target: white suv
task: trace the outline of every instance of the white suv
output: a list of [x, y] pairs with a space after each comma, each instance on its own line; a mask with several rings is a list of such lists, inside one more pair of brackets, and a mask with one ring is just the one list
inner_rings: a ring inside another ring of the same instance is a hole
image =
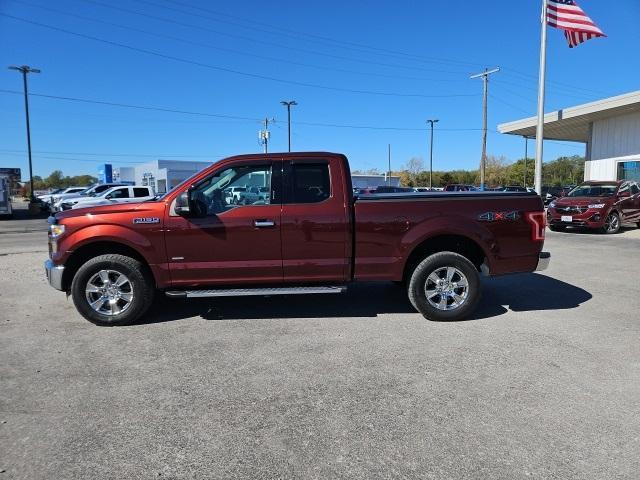
[[152, 188], [148, 186], [118, 186], [109, 189], [94, 197], [84, 197], [71, 199], [61, 205], [63, 210], [92, 207], [117, 203], [134, 203], [153, 199], [155, 195]]
[[107, 190], [115, 186], [123, 186], [128, 185], [123, 183], [105, 183], [101, 184], [96, 184], [79, 192], [74, 192], [60, 193], [55, 196], [56, 201], [50, 205], [50, 211], [54, 213], [62, 210], [62, 204], [67, 203], [78, 198], [95, 197]]

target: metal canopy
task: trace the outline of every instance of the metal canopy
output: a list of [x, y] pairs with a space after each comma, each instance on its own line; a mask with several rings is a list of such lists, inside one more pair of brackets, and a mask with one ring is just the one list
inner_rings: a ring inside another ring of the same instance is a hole
[[[545, 115], [544, 120], [544, 139], [559, 140], [582, 142], [588, 142], [591, 123], [597, 120], [640, 112], [640, 91], [633, 92], [588, 103], [552, 112]], [[497, 125], [500, 133], [536, 138], [536, 116]]]

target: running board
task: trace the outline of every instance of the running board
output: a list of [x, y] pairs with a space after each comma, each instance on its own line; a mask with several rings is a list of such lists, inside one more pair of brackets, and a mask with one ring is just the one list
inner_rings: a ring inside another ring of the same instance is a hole
[[165, 292], [166, 296], [172, 298], [199, 298], [222, 297], [255, 296], [288, 295], [315, 294], [330, 294], [341, 293], [346, 290], [346, 286], [309, 286], [307, 287], [286, 287], [264, 288], [248, 288], [226, 289], [188, 290], [171, 290]]

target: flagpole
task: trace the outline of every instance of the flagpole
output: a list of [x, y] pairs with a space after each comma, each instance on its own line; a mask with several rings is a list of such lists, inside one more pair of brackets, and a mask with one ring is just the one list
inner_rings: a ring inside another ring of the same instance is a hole
[[542, 191], [542, 172], [544, 115], [545, 89], [546, 59], [547, 27], [547, 16], [546, 12], [547, 4], [547, 0], [542, 0], [541, 35], [540, 53], [539, 74], [537, 119], [536, 138], [535, 175], [535, 190], [539, 195]]

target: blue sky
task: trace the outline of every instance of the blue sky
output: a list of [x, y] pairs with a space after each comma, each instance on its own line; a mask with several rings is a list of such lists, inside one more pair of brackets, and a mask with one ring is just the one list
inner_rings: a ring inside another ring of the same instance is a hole
[[[293, 111], [293, 150], [336, 150], [348, 154], [354, 169], [386, 168], [387, 144], [391, 143], [393, 168], [398, 168], [413, 156], [428, 159], [427, 118], [438, 118], [434, 155], [434, 169], [475, 168], [480, 160], [482, 82], [468, 77], [486, 67], [500, 66], [503, 70], [490, 78], [488, 153], [514, 160], [524, 155], [524, 140], [495, 133], [497, 124], [533, 115], [536, 108], [540, 2], [519, 0], [512, 2], [359, 1], [287, 2], [207, 2], [203, 0], [0, 0], [0, 90], [21, 91], [21, 77], [4, 66], [27, 64], [42, 69], [42, 74], [29, 76], [31, 93], [191, 112], [199, 115], [119, 107], [34, 96], [30, 98], [35, 175], [46, 175], [56, 168], [67, 174], [96, 173], [98, 163], [128, 165], [156, 158], [215, 160], [228, 155], [258, 151], [258, 118], [275, 117], [270, 151], [286, 151], [286, 113], [279, 101], [293, 98], [300, 104]], [[608, 35], [569, 50], [560, 31], [549, 29], [547, 111], [638, 89], [640, 75], [639, 34], [640, 1], [619, 0], [612, 9], [610, 1], [582, 0], [580, 5]], [[28, 178], [23, 100], [20, 95], [0, 92], [0, 166], [21, 167]], [[545, 142], [545, 159], [585, 152], [583, 145]], [[372, 127], [397, 127], [416, 130], [382, 130], [320, 126], [312, 123]]]

